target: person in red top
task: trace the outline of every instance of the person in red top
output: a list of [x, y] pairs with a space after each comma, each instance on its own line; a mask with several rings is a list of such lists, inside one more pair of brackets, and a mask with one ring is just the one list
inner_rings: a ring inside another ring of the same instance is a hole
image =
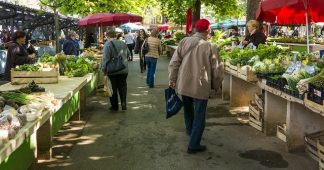
[[172, 36], [170, 32], [169, 32], [163, 37], [167, 39], [172, 38]]

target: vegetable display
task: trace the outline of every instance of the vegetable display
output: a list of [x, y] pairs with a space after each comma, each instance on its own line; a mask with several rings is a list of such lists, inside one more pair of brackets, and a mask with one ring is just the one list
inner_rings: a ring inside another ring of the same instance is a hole
[[21, 92], [29, 94], [33, 92], [45, 92], [45, 88], [40, 86], [33, 81], [26, 86], [18, 90]]
[[70, 56], [68, 57], [61, 53], [56, 55], [57, 60], [60, 65], [60, 73], [63, 75], [70, 77], [82, 77], [89, 73], [93, 72], [94, 62], [95, 58], [90, 57], [84, 58], [86, 57], [82, 57]]
[[23, 64], [25, 65], [15, 66], [17, 67], [13, 69], [16, 71], [40, 71], [42, 67], [40, 66], [42, 65], [36, 64]]
[[176, 40], [174, 39], [163, 39], [162, 42], [162, 44], [169, 45], [175, 45], [176, 44]]
[[180, 42], [185, 36], [186, 35], [182, 32], [179, 31], [174, 33], [174, 39], [177, 41], [175, 42]]
[[46, 53], [45, 54], [44, 53], [42, 57], [41, 55], [40, 62], [45, 63], [52, 64], [56, 64], [57, 62], [57, 60], [55, 56], [50, 55]]

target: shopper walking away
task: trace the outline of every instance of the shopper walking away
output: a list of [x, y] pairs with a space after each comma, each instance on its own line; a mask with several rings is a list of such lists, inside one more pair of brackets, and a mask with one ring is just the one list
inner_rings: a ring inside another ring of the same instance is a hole
[[15, 66], [26, 64], [30, 64], [34, 62], [35, 57], [35, 53], [29, 55], [26, 49], [25, 47], [24, 49], [24, 45], [26, 42], [26, 33], [22, 31], [16, 31], [13, 36], [13, 41], [8, 44], [7, 61], [6, 60], [5, 70], [4, 79], [8, 81], [11, 81], [11, 69], [17, 67]]
[[128, 61], [133, 61], [133, 51], [135, 43], [135, 41], [133, 35], [129, 32], [131, 31], [125, 31], [125, 33], [124, 38], [130, 52], [131, 56], [129, 59], [128, 57]]
[[76, 38], [76, 33], [74, 32], [70, 32], [63, 44], [63, 51], [65, 55], [78, 55], [77, 48], [74, 43], [74, 41]]
[[[126, 110], [127, 108], [126, 104], [127, 90], [127, 81], [128, 71], [127, 58], [131, 57], [130, 56], [130, 53], [126, 44], [122, 41], [116, 39], [117, 37], [117, 33], [113, 30], [111, 30], [107, 32], [107, 39], [108, 39], [104, 45], [103, 54], [102, 70], [108, 77], [111, 82], [113, 93], [112, 97], [110, 97], [111, 107], [109, 110], [116, 111], [118, 110], [118, 93], [120, 98], [122, 109], [122, 110]], [[116, 58], [122, 55], [123, 63], [125, 66], [125, 68], [117, 72], [113, 73], [107, 73], [108, 67], [109, 67], [108, 63], [113, 61], [111, 60]]]
[[217, 47], [212, 45], [207, 40], [210, 24], [208, 20], [204, 19], [201, 19], [196, 22], [195, 26], [196, 32], [193, 36], [184, 38], [180, 43], [169, 64], [169, 85], [171, 88], [175, 88], [182, 97], [184, 106], [184, 114], [187, 133], [190, 137], [187, 153], [192, 153], [201, 152], [206, 150], [206, 146], [200, 144], [205, 126], [205, 115], [208, 99], [210, 94], [211, 88], [218, 90], [221, 84], [223, 71], [222, 70], [222, 65], [219, 58]]
[[151, 37], [150, 37], [147, 39], [149, 48], [148, 54], [147, 52], [145, 59], [147, 66], [147, 80], [146, 82], [150, 89], [154, 87], [154, 80], [157, 62], [158, 58], [159, 58], [162, 51], [161, 42], [159, 38], [158, 39], [159, 31], [160, 30], [154, 29], [151, 33]]
[[135, 48], [135, 53], [138, 54], [139, 54], [140, 60], [140, 65], [141, 73], [143, 73], [146, 69], [145, 54], [142, 54], [142, 48], [143, 44], [148, 37], [148, 36], [143, 28], [142, 30], [141, 28], [139, 35], [137, 36]]

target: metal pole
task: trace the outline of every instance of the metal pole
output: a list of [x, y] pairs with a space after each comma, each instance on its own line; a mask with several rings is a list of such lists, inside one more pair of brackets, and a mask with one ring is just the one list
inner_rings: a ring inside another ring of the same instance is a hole
[[309, 53], [310, 52], [310, 48], [309, 35], [309, 26], [308, 17], [308, 13], [307, 10], [305, 15], [306, 17], [306, 28], [307, 42], [307, 52]]

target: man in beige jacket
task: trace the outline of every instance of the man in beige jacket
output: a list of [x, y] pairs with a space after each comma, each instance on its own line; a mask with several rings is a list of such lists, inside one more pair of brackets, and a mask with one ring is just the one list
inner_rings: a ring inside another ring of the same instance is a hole
[[206, 150], [206, 146], [201, 145], [200, 143], [205, 126], [205, 114], [207, 106], [207, 102], [212, 88], [218, 90], [222, 82], [223, 70], [217, 51], [217, 47], [211, 45], [207, 40], [210, 25], [209, 21], [205, 19], [198, 20], [195, 25], [196, 32], [193, 36], [185, 38], [181, 41], [170, 62], [169, 67], [169, 83], [170, 87], [175, 88], [182, 97], [184, 105], [184, 111], [185, 123], [187, 132], [190, 136], [190, 140], [187, 152], [191, 154], [192, 153], [201, 152]]

